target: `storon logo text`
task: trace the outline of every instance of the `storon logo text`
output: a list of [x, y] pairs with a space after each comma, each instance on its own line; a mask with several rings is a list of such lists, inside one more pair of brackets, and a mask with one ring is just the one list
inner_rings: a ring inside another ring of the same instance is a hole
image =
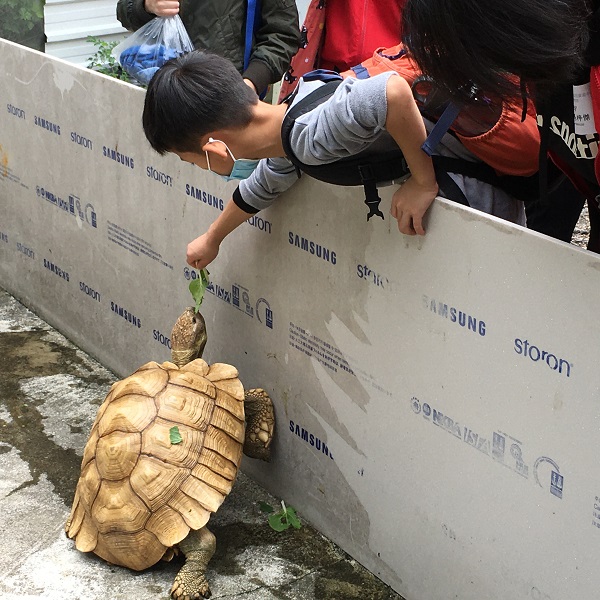
[[522, 340], [517, 337], [514, 341], [514, 349], [517, 354], [529, 358], [534, 362], [545, 362], [549, 368], [562, 374], [564, 373], [569, 378], [571, 374], [572, 364], [563, 358], [558, 357], [554, 354], [549, 352], [546, 350], [542, 350], [535, 345], [531, 344], [528, 340]]

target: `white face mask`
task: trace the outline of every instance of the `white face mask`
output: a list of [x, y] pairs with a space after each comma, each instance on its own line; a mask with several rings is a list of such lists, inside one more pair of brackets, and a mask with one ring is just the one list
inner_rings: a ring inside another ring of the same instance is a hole
[[261, 159], [236, 159], [225, 142], [210, 137], [208, 141], [211, 142], [220, 142], [224, 144], [227, 151], [234, 162], [234, 164], [230, 175], [222, 175], [211, 170], [209, 155], [208, 151], [205, 151], [208, 166], [208, 170], [218, 175], [226, 181], [239, 180], [243, 180], [248, 178], [256, 168]]

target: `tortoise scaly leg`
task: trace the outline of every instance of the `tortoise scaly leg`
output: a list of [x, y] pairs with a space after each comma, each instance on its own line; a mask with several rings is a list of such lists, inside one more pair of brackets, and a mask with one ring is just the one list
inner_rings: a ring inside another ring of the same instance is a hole
[[205, 574], [208, 564], [216, 549], [216, 539], [206, 526], [197, 531], [191, 530], [186, 538], [177, 544], [187, 559], [176, 576], [171, 591], [171, 597], [176, 600], [197, 600], [210, 598], [211, 592]]
[[246, 391], [245, 395], [244, 404], [246, 419], [246, 428], [243, 452], [252, 458], [257, 458], [268, 462], [270, 459], [270, 445], [273, 437], [274, 423], [274, 413], [272, 401], [265, 390], [259, 388]]

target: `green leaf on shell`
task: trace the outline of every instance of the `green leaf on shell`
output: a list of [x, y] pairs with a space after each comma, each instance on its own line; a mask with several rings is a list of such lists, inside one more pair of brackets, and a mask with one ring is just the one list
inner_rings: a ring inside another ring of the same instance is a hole
[[182, 443], [183, 439], [180, 433], [178, 426], [174, 426], [169, 430], [170, 436], [170, 440], [171, 444], [178, 444]]

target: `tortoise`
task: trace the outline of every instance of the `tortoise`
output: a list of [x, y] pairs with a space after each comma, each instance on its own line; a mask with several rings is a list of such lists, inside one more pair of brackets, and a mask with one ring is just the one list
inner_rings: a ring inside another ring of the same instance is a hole
[[232, 488], [244, 452], [251, 457], [269, 461], [274, 422], [272, 402], [263, 389], [244, 390], [235, 367], [223, 363], [207, 364], [201, 357], [207, 339], [204, 318], [192, 308], [187, 308], [176, 322], [171, 335], [171, 362], [148, 362], [128, 377], [113, 384], [99, 409], [83, 454], [80, 474], [70, 515], [65, 526], [67, 537], [74, 539], [78, 551], [92, 552], [111, 563], [139, 571], [150, 567], [163, 559], [169, 560], [180, 550], [186, 559], [172, 586], [171, 597], [178, 600], [193, 600], [210, 597], [211, 591], [204, 572], [216, 548], [216, 539], [206, 526], [210, 517], [220, 506]]

